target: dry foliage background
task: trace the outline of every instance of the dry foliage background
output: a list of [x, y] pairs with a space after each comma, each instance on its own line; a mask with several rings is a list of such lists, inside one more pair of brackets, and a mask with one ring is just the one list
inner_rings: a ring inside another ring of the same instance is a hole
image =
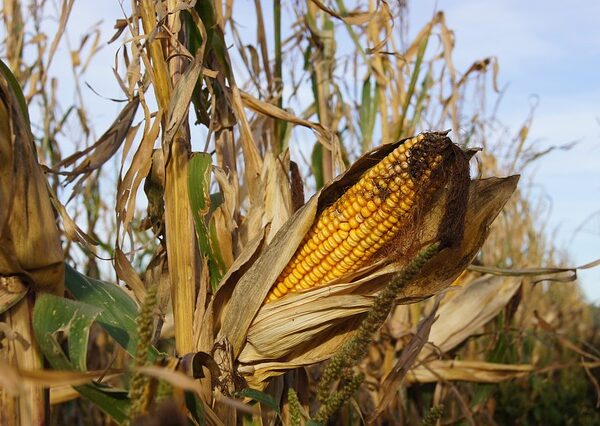
[[[319, 407], [315, 395], [323, 366], [299, 367], [272, 380], [265, 393], [250, 391], [215, 398], [208, 380], [191, 380], [203, 368], [208, 378], [220, 375], [200, 353], [215, 345], [213, 330], [245, 313], [225, 309], [235, 283], [304, 201], [370, 149], [428, 130], [452, 129], [451, 138], [462, 147], [482, 147], [471, 166], [472, 177], [509, 176], [544, 158], [526, 138], [533, 117], [525, 117], [522, 129], [507, 129], [495, 118], [496, 78], [500, 70], [497, 58], [475, 58], [469, 69], [456, 69], [452, 61], [455, 38], [440, 11], [410, 40], [405, 2], [247, 2], [189, 2], [139, 0], [114, 6], [124, 11], [112, 37], [93, 28], [81, 35], [67, 34], [74, 0], [52, 2], [7, 0], [3, 4], [4, 38], [1, 57], [12, 74], [3, 69], [2, 156], [17, 165], [2, 169], [2, 218], [1, 371], [2, 403], [17, 414], [0, 419], [23, 424], [46, 418], [42, 388], [50, 388], [50, 423], [111, 424], [159, 407], [157, 416], [170, 415], [185, 403], [194, 423], [277, 422], [299, 424]], [[560, 247], [554, 247], [529, 198], [526, 181], [508, 201], [472, 265], [440, 297], [395, 307], [355, 370], [364, 374], [364, 381], [349, 401], [329, 420], [335, 423], [422, 424], [451, 423], [488, 424], [598, 424], [599, 311], [586, 304], [569, 269], [548, 268], [568, 263]], [[92, 66], [105, 68], [119, 82], [122, 110], [102, 136], [89, 118], [85, 73]], [[53, 70], [57, 48], [68, 48], [77, 92], [74, 100], [61, 97], [61, 78]], [[96, 63], [93, 58], [99, 47], [115, 50], [114, 64]], [[74, 344], [74, 320], [80, 319], [84, 346]], [[20, 106], [16, 86], [21, 87], [31, 120]], [[55, 33], [45, 32], [47, 17], [57, 18]], [[99, 382], [130, 392], [112, 393], [99, 388]], [[152, 364], [161, 351], [167, 355], [161, 369]], [[69, 300], [41, 294], [63, 295], [63, 274]], [[15, 155], [16, 140], [23, 141], [22, 157]], [[101, 280], [125, 285], [123, 293]], [[55, 309], [65, 312], [65, 318], [50, 318]], [[240, 384], [220, 384], [223, 392]], [[113, 333], [120, 325], [130, 334]], [[10, 219], [26, 213], [27, 220]], [[242, 351], [241, 362], [251, 356]]]

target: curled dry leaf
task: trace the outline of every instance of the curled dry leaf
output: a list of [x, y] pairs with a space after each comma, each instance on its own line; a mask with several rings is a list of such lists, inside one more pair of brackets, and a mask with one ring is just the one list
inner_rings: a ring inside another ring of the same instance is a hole
[[[480, 330], [482, 326], [495, 317], [509, 302], [521, 285], [521, 280], [513, 277], [505, 278], [486, 275], [471, 282], [463, 288], [457, 289], [452, 296], [447, 295], [438, 311], [439, 319], [432, 327], [428, 338], [432, 345], [424, 348], [419, 357], [423, 360], [434, 351], [437, 357], [437, 351], [448, 352], [463, 342], [468, 338]], [[460, 315], [455, 314], [460, 311]]]
[[424, 365], [411, 369], [407, 375], [406, 378], [409, 383], [428, 383], [437, 382], [441, 380], [448, 381], [464, 381], [484, 383], [496, 383], [515, 378], [522, 377], [534, 371], [535, 366], [528, 364], [503, 364], [487, 362], [473, 361], [449, 360], [435, 360]]
[[[56, 165], [54, 172], [67, 175], [67, 182], [73, 182], [78, 176], [82, 176], [76, 186], [80, 187], [88, 176], [94, 171], [98, 169], [111, 159], [127, 138], [128, 134], [135, 133], [138, 127], [132, 127], [132, 123], [138, 108], [139, 103], [139, 99], [136, 97], [129, 101], [106, 132], [91, 146], [81, 151], [76, 152]], [[66, 172], [60, 170], [60, 168], [74, 165], [73, 170]], [[77, 166], [74, 166], [80, 159], [84, 159]]]
[[[215, 335], [230, 342], [234, 358], [239, 363], [238, 370], [251, 386], [262, 387], [267, 378], [295, 367], [312, 364], [329, 358], [357, 328], [379, 293], [412, 259], [423, 248], [437, 242], [441, 242], [441, 249], [424, 267], [421, 274], [400, 291], [397, 298], [398, 303], [410, 303], [430, 297], [445, 289], [469, 264], [485, 240], [491, 224], [516, 187], [518, 176], [470, 181], [468, 177], [468, 154], [450, 142], [445, 133], [426, 133], [423, 138], [443, 148], [433, 153], [442, 157], [442, 164], [421, 191], [405, 227], [379, 250], [360, 269], [349, 272], [328, 284], [293, 293], [272, 302], [263, 303], [269, 291], [300, 246], [319, 215], [336, 201], [369, 170], [409, 139], [382, 146], [364, 155], [342, 175], [314, 196], [285, 223], [270, 243], [251, 264], [247, 264], [245, 273], [239, 277], [232, 291], [230, 285], [222, 286], [215, 297], [222, 305], [212, 307], [215, 314]], [[219, 292], [227, 292], [227, 298], [219, 297]]]
[[118, 376], [123, 372], [119, 371], [108, 370], [82, 372], [65, 370], [29, 370], [23, 369], [7, 364], [4, 360], [0, 360], [0, 386], [6, 390], [11, 394], [16, 395], [26, 389], [24, 385], [32, 383], [46, 388], [65, 385], [76, 386], [92, 382], [99, 379], [108, 380]]
[[18, 276], [35, 289], [62, 294], [64, 283], [64, 257], [60, 242], [60, 237], [47, 187], [47, 182], [37, 159], [34, 142], [24, 108], [19, 99], [20, 93], [16, 93], [16, 89], [7, 79], [12, 78], [5, 69], [0, 77], [0, 207], [0, 272], [0, 276]]

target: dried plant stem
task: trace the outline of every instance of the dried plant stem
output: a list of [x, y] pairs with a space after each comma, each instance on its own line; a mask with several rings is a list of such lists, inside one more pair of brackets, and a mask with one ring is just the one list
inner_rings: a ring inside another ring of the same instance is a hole
[[7, 33], [5, 34], [10, 34], [10, 37], [6, 37], [6, 50], [5, 54], [8, 61], [9, 66], [18, 80], [20, 75], [22, 60], [22, 52], [24, 44], [24, 25], [21, 2], [18, 0], [6, 0], [4, 4], [3, 16]]
[[[171, 140], [163, 140], [164, 157], [166, 161], [165, 186], [165, 224], [169, 271], [171, 282], [171, 294], [174, 316], [176, 350], [180, 355], [194, 350], [192, 318], [194, 317], [195, 286], [199, 272], [199, 267], [194, 227], [188, 192], [188, 166], [191, 148], [189, 133], [184, 125], [175, 134]], [[184, 70], [182, 61], [176, 57], [168, 65], [162, 60], [161, 72], [168, 72], [167, 82], [160, 86], [154, 86], [158, 97], [166, 97], [167, 112], [171, 94], [170, 87], [174, 86]], [[168, 25], [170, 33], [176, 37], [181, 28], [178, 13], [169, 15]], [[171, 40], [170, 50], [177, 54], [177, 38]], [[169, 1], [169, 10], [176, 10], [177, 2]], [[169, 129], [163, 128], [163, 137], [169, 133]]]
[[195, 284], [198, 275], [195, 236], [192, 216], [188, 196], [188, 171], [189, 149], [187, 142], [182, 139], [177, 138], [170, 147], [170, 160], [167, 166], [165, 192], [165, 222], [169, 272], [171, 280], [171, 294], [174, 314], [176, 349], [179, 354], [184, 354], [194, 350], [192, 326], [191, 321], [194, 316]]
[[[29, 370], [43, 369], [43, 357], [34, 337], [31, 321], [33, 306], [33, 294], [30, 293], [8, 311], [0, 316], [0, 322], [5, 322], [12, 331], [13, 336], [5, 336], [7, 344], [0, 348], [0, 362], [5, 362], [20, 369]], [[0, 424], [8, 426], [29, 425], [43, 425], [46, 421], [46, 401], [43, 388], [30, 383], [23, 383], [19, 394], [15, 396], [11, 390], [0, 387]], [[19, 278], [7, 278], [16, 280]]]
[[[281, 34], [281, 0], [274, 0], [273, 6], [274, 26], [275, 55], [274, 85], [273, 89], [276, 93], [277, 105], [281, 110], [283, 107], [283, 100], [282, 93], [283, 89], [282, 68], [282, 57]], [[275, 143], [277, 151], [275, 152], [282, 152], [284, 147], [283, 144], [285, 124], [282, 120], [275, 120]]]

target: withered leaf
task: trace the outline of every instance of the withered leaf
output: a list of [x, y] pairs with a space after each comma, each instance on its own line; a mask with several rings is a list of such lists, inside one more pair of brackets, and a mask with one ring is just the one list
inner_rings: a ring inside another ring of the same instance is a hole
[[60, 241], [60, 235], [49, 196], [46, 179], [38, 162], [33, 139], [25, 112], [21, 107], [19, 94], [15, 93], [16, 88], [9, 83], [8, 78], [15, 78], [4, 73], [9, 71], [3, 68], [3, 73], [0, 77], [0, 207], [0, 276], [18, 276], [36, 289], [62, 294], [64, 283], [64, 257]]

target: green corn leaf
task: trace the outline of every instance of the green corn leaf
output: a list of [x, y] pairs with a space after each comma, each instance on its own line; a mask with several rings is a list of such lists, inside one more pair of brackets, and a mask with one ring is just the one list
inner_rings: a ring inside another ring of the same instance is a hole
[[[47, 294], [41, 294], [36, 302], [33, 314], [33, 325], [36, 338], [41, 350], [54, 369], [60, 369], [86, 371], [86, 360], [89, 331], [92, 324], [101, 313], [100, 309], [88, 304]], [[68, 356], [62, 351], [60, 337], [63, 333], [67, 337], [68, 349]]]
[[323, 164], [323, 148], [320, 143], [316, 143], [314, 146], [311, 157], [311, 163], [313, 174], [315, 178], [315, 185], [317, 190], [321, 189], [324, 185]]
[[195, 153], [192, 157], [189, 163], [188, 181], [189, 195], [199, 248], [201, 255], [207, 258], [209, 270], [211, 286], [214, 290], [218, 285], [224, 273], [226, 268], [218, 248], [215, 230], [210, 231], [214, 224], [210, 226], [207, 224], [211, 211], [210, 178], [212, 159], [210, 155], [206, 153]]
[[0, 72], [5, 78], [9, 84], [19, 104], [22, 113], [28, 126], [30, 127], [30, 119], [27, 106], [21, 87], [19, 83], [12, 72], [6, 64], [0, 59]]
[[[88, 277], [66, 265], [65, 286], [79, 302], [83, 302], [99, 309], [97, 321], [131, 356], [135, 355], [136, 347], [138, 338], [136, 320], [138, 313], [138, 307], [130, 296], [117, 285]], [[159, 352], [152, 346], [149, 351], [149, 360], [157, 359]]]
[[260, 403], [274, 411], [279, 415], [280, 411], [279, 406], [276, 400], [270, 395], [266, 393], [250, 388], [246, 388], [237, 393], [237, 397], [249, 398]]
[[379, 99], [379, 91], [371, 83], [371, 76], [369, 75], [364, 81], [362, 89], [361, 103], [359, 111], [359, 125], [362, 136], [362, 151], [365, 152], [372, 148], [372, 142], [377, 112], [377, 106]]
[[412, 98], [415, 92], [415, 89], [419, 76], [429, 37], [426, 37], [421, 43], [418, 50], [414, 68], [412, 73], [411, 78], [407, 92], [399, 125], [399, 130], [396, 139], [401, 139], [405, 131], [404, 124], [411, 101]]
[[[67, 299], [48, 294], [41, 294], [38, 298], [34, 307], [32, 323], [35, 335], [41, 351], [54, 369], [59, 370], [70, 370], [87, 371], [86, 360], [90, 328], [93, 322], [97, 320], [103, 312], [100, 308], [79, 301]], [[118, 422], [124, 421], [127, 417], [128, 405], [127, 392], [123, 390], [116, 390], [100, 384], [93, 383], [74, 387], [80, 394], [95, 404]], [[68, 353], [64, 353], [61, 343], [61, 336], [66, 337]]]

